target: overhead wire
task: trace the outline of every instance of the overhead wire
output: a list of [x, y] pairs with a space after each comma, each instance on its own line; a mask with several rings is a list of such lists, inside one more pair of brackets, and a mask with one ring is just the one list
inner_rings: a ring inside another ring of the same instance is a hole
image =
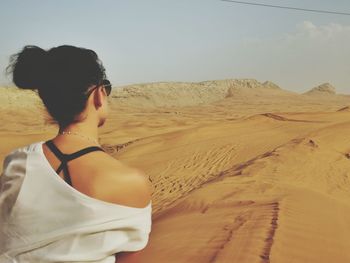
[[345, 15], [350, 16], [350, 13], [333, 11], [325, 10], [311, 9], [288, 6], [274, 5], [273, 5], [261, 3], [253, 2], [240, 1], [226, 0], [219, 0], [221, 1], [228, 2], [245, 5], [249, 5], [267, 7], [273, 8], [286, 9], [300, 11], [310, 12], [327, 14], [340, 15]]

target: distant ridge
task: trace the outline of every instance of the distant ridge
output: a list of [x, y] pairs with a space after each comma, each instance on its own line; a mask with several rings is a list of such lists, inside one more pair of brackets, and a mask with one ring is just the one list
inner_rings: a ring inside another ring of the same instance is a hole
[[242, 79], [240, 80], [234, 80], [229, 84], [225, 98], [237, 98], [237, 99], [241, 98], [258, 97], [269, 97], [278, 95], [279, 96], [292, 96], [297, 94], [295, 93], [281, 89], [279, 86], [270, 81], [268, 81], [261, 83], [256, 80], [252, 79]]
[[296, 93], [283, 90], [277, 85], [270, 81], [262, 83], [254, 79], [225, 79], [223, 80], [213, 80], [197, 82], [161, 82], [138, 84], [124, 86], [113, 90], [112, 95], [113, 98], [119, 101], [116, 103], [125, 104], [130, 104], [140, 106], [190, 106], [203, 104], [207, 104], [227, 98], [238, 98], [256, 96], [273, 96], [275, 93], [288, 95]]
[[304, 93], [306, 95], [323, 95], [321, 96], [328, 95], [336, 95], [336, 90], [334, 86], [333, 86], [329, 83], [324, 83], [320, 85], [316, 87], [315, 87], [309, 91]]
[[273, 89], [277, 89], [281, 90], [281, 88], [277, 85], [274, 83], [270, 81], [265, 81], [263, 84], [264, 87]]

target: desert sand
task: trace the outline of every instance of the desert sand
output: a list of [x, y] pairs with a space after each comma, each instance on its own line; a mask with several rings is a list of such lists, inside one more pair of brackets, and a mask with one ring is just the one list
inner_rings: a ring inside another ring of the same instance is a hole
[[[109, 118], [100, 131], [100, 143], [113, 157], [127, 164], [141, 169], [150, 176], [154, 189], [152, 196], [153, 210], [153, 221], [149, 244], [142, 252], [146, 263], [170, 262], [224, 262], [253, 263], [257, 262], [290, 263], [330, 262], [341, 263], [350, 262], [350, 95], [338, 94], [331, 84], [326, 83], [300, 94], [282, 89], [272, 82], [261, 83], [255, 80], [240, 80], [228, 79], [192, 83], [178, 82], [148, 83], [115, 88], [109, 98], [111, 109]], [[2, 122], [0, 132], [0, 161], [13, 148], [56, 136], [56, 127], [47, 124], [43, 105], [35, 92], [1, 87], [0, 108]]]

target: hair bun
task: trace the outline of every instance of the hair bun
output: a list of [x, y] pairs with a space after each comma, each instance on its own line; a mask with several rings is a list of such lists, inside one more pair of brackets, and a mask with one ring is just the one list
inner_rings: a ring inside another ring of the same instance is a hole
[[15, 54], [10, 57], [10, 63], [7, 68], [7, 72], [13, 72], [13, 81], [17, 87], [24, 89], [39, 89], [42, 85], [46, 75], [44, 71], [47, 67], [46, 64], [47, 60], [48, 52], [41, 48], [37, 46], [31, 45], [27, 45], [19, 52]]

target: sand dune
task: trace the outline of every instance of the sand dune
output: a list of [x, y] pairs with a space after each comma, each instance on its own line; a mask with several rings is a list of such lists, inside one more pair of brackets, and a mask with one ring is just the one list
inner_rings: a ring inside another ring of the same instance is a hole
[[[112, 110], [109, 119], [100, 131], [102, 145], [113, 157], [143, 170], [151, 177], [154, 189], [153, 196], [153, 224], [149, 245], [142, 251], [146, 262], [224, 262], [251, 263], [258, 262], [293, 263], [350, 262], [350, 169], [350, 110], [350, 96], [325, 91], [321, 88], [307, 94], [299, 94], [287, 91], [270, 82], [260, 83], [253, 80], [222, 80], [193, 83], [153, 83], [128, 86], [122, 91], [115, 90], [110, 100]], [[33, 93], [24, 94], [13, 91], [0, 99], [3, 105], [0, 112], [10, 125], [0, 127], [1, 157], [14, 147], [55, 136], [55, 127], [44, 126], [43, 118], [38, 118], [38, 111], [42, 112]], [[27, 111], [15, 106], [25, 100]], [[5, 107], [9, 98], [13, 107]], [[28, 123], [35, 124], [27, 130]]]
[[[217, 174], [180, 199], [171, 192], [174, 188], [178, 191], [184, 192], [177, 184], [172, 185], [181, 175], [187, 179], [182, 187], [193, 189], [193, 180], [189, 179], [204, 173], [188, 165], [179, 171], [179, 166], [172, 171], [169, 164], [163, 159], [161, 163], [168, 168], [155, 167], [146, 160], [148, 172], [159, 183], [159, 170], [166, 170], [169, 177], [157, 186], [161, 185], [162, 189], [157, 189], [156, 193], [163, 190], [169, 192], [162, 204], [172, 201], [171, 205], [156, 217], [152, 235], [153, 241], [145, 252], [149, 258], [156, 261], [183, 262], [268, 262], [347, 262], [350, 258], [347, 246], [350, 241], [350, 205], [349, 182], [350, 170], [350, 162], [346, 154], [350, 152], [350, 142], [347, 135], [350, 127], [349, 114], [345, 117], [331, 114], [337, 121], [331, 122], [327, 115], [324, 119], [308, 113], [302, 116], [288, 116], [288, 119], [301, 118], [310, 122], [289, 122], [268, 118], [259, 117], [237, 123], [230, 128], [226, 126], [216, 127], [221, 132], [215, 133], [205, 133], [206, 129], [214, 129], [207, 127], [197, 134], [206, 134], [201, 146], [209, 147], [208, 139], [212, 150], [220, 142], [224, 144], [216, 154], [205, 155], [194, 162], [191, 158], [193, 154], [187, 148], [198, 149], [198, 141], [192, 142], [192, 147], [177, 149], [180, 163], [187, 159], [193, 166], [197, 163], [202, 164], [202, 169], [215, 170]], [[157, 152], [152, 151], [153, 160], [158, 160]], [[229, 155], [229, 161], [225, 162], [217, 160], [226, 160]], [[120, 153], [120, 160], [126, 154]], [[231, 135], [226, 137], [224, 131]]]
[[340, 111], [350, 111], [350, 106], [345, 106], [347, 107], [344, 107], [338, 110], [338, 111], [342, 112]]

